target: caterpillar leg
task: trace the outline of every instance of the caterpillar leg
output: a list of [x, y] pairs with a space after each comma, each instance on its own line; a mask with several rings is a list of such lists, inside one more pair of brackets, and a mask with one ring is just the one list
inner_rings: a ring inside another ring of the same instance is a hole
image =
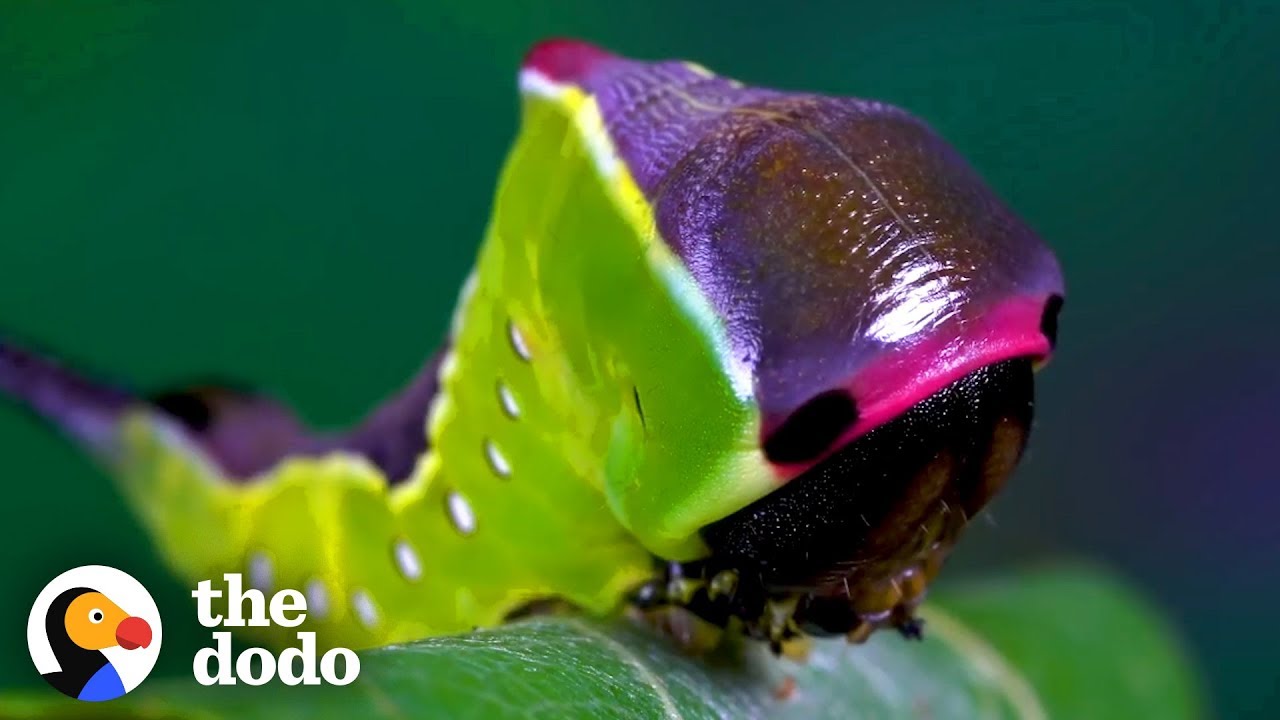
[[923, 640], [924, 620], [917, 617], [911, 616], [895, 623], [895, 627], [904, 639], [915, 640]]
[[882, 581], [868, 584], [858, 593], [821, 594], [809, 589], [768, 590], [752, 576], [705, 561], [686, 563], [662, 562], [654, 578], [638, 588], [630, 597], [630, 604], [639, 615], [691, 652], [706, 652], [719, 645], [728, 629], [737, 628], [747, 637], [766, 642], [775, 654], [799, 661], [806, 659], [813, 637], [841, 635], [856, 645], [866, 641], [877, 629], [892, 628], [906, 640], [922, 640], [925, 622], [915, 615], [929, 580], [936, 571], [941, 559], [930, 554], [923, 563]]
[[[710, 652], [720, 646], [731, 629], [741, 630], [747, 637], [767, 641], [774, 654], [802, 662], [808, 657], [812, 639], [796, 625], [789, 614], [795, 600], [785, 597], [766, 600], [753, 588], [740, 585], [738, 572], [724, 569], [709, 576], [699, 564], [667, 563], [661, 576], [640, 587], [632, 597], [632, 606], [644, 619], [677, 642], [685, 650], [695, 654]], [[777, 621], [776, 626], [761, 621], [766, 614]]]
[[710, 586], [703, 578], [686, 576], [684, 567], [678, 563], [665, 563], [657, 576], [639, 587], [630, 597], [630, 605], [641, 619], [672, 639], [689, 654], [706, 654], [720, 645], [732, 618], [726, 603], [718, 602], [713, 598]]
[[564, 598], [553, 597], [534, 600], [519, 607], [507, 614], [504, 618], [504, 622], [512, 622], [526, 618], [563, 615], [569, 615], [582, 612], [581, 608]]

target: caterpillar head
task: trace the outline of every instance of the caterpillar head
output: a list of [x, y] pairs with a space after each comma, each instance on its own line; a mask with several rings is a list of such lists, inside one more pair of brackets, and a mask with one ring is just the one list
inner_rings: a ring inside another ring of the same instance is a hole
[[1032, 416], [1033, 372], [1053, 351], [1064, 290], [1058, 262], [1043, 242], [1003, 204], [961, 157], [920, 120], [883, 103], [749, 88], [686, 63], [637, 63], [576, 43], [554, 43], [536, 48], [525, 67], [543, 80], [573, 84], [592, 94], [610, 143], [649, 204], [655, 229], [717, 318], [730, 368], [748, 378], [759, 458], [775, 485], [762, 496], [704, 525], [699, 533], [716, 565], [761, 579], [763, 594], [802, 590], [800, 621], [817, 631], [844, 632], [861, 621], [912, 603], [920, 590], [967, 520], [979, 511], [1011, 473], [1027, 440]]

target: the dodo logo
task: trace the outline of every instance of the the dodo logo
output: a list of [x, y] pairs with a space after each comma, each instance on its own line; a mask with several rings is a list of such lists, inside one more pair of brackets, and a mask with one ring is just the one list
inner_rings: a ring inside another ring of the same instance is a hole
[[56, 577], [39, 594], [29, 616], [27, 634], [29, 650], [37, 669], [51, 686], [70, 697], [86, 701], [104, 701], [119, 697], [134, 689], [146, 678], [156, 663], [162, 638], [160, 617], [155, 603], [145, 588], [130, 575], [111, 567], [92, 565], [74, 568]]

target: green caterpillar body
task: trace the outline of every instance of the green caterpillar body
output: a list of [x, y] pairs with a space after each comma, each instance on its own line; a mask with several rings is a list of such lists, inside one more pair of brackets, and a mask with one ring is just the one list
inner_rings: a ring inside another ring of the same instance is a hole
[[[577, 42], [555, 42], [536, 47], [522, 71], [523, 125], [502, 175], [480, 257], [459, 298], [447, 344], [420, 379], [347, 434], [321, 435], [300, 429], [286, 410], [260, 397], [213, 387], [147, 398], [89, 383], [28, 352], [0, 343], [0, 388], [52, 419], [103, 459], [177, 573], [193, 581], [243, 571], [253, 587], [302, 589], [309, 601], [308, 625], [325, 645], [365, 647], [494, 625], [544, 600], [559, 600], [604, 615], [631, 601], [646, 608], [681, 609], [718, 627], [733, 621], [776, 646], [807, 633], [864, 633], [886, 624], [913, 633], [912, 611], [960, 527], [1004, 481], [1021, 451], [1030, 419], [1030, 365], [1049, 355], [1062, 286], [1053, 257], [963, 172], [910, 176], [902, 195], [853, 157], [861, 146], [822, 128], [824, 99], [743, 88], [689, 64], [629, 62]], [[930, 206], [963, 240], [928, 228]], [[831, 237], [815, 218], [858, 223]], [[924, 131], [893, 114], [913, 148]], [[905, 167], [927, 166], [937, 151], [927, 147]], [[797, 123], [809, 139], [771, 137]], [[748, 222], [742, 215], [770, 202], [776, 207]], [[821, 202], [844, 193], [838, 213]]]

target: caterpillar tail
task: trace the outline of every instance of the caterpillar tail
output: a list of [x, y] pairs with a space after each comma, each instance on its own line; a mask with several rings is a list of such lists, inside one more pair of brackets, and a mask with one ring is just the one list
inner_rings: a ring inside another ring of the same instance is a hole
[[[114, 480], [167, 563], [178, 576], [193, 582], [239, 571], [246, 585], [268, 592], [285, 587], [306, 591], [311, 619], [324, 627], [321, 644], [365, 646], [455, 629], [445, 615], [427, 613], [430, 623], [402, 610], [413, 602], [403, 574], [421, 575], [422, 558], [406, 547], [374, 548], [359, 540], [364, 533], [386, 534], [405, 521], [391, 494], [414, 474], [427, 449], [426, 412], [437, 390], [438, 360], [430, 361], [415, 380], [349, 431], [326, 433], [308, 430], [289, 409], [265, 396], [227, 385], [205, 384], [148, 395], [88, 376], [51, 357], [0, 337], [0, 395], [49, 424], [99, 463]], [[288, 642], [288, 637], [260, 631], [269, 640]], [[378, 576], [400, 572], [399, 585]], [[375, 595], [370, 589], [381, 584], [392, 589]]]

